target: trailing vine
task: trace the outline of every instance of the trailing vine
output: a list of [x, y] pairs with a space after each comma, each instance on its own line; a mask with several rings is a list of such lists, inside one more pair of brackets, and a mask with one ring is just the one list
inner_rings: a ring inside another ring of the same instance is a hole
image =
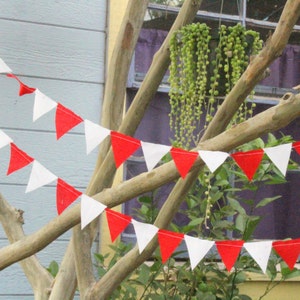
[[191, 144], [194, 130], [196, 129], [197, 123], [203, 111], [203, 105], [205, 101], [207, 81], [207, 66], [209, 63], [209, 42], [211, 38], [209, 32], [209, 28], [204, 24], [196, 23], [184, 27], [173, 36], [170, 43], [171, 62], [170, 67], [170, 81], [171, 85], [170, 96], [171, 109], [170, 118], [170, 125], [174, 130], [176, 144], [181, 147], [186, 146]]
[[[174, 133], [174, 144], [183, 148], [188, 148], [200, 137], [195, 135], [196, 129], [199, 129], [202, 115], [205, 115], [201, 125], [205, 128], [211, 120], [223, 96], [229, 92], [236, 83], [248, 65], [250, 55], [256, 55], [262, 47], [262, 43], [259, 36], [259, 33], [252, 30], [246, 30], [242, 25], [238, 24], [232, 27], [220, 26], [217, 37], [217, 44], [213, 51], [210, 50], [213, 42], [211, 31], [207, 24], [195, 23], [186, 26], [174, 33], [170, 42], [170, 56], [171, 60], [169, 81], [170, 83], [170, 92], [169, 92], [171, 108], [170, 117], [170, 126]], [[253, 112], [254, 102], [242, 104], [232, 123], [238, 123], [244, 121]]]

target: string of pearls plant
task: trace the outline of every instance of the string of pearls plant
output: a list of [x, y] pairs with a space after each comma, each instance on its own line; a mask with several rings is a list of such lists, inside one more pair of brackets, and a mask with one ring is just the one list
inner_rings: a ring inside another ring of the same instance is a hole
[[[210, 28], [206, 24], [194, 23], [186, 26], [174, 33], [170, 42], [170, 56], [171, 60], [169, 81], [170, 85], [170, 90], [169, 94], [171, 107], [170, 118], [170, 126], [174, 133], [174, 144], [179, 147], [188, 148], [199, 139], [199, 135], [195, 134], [196, 130], [200, 128], [200, 121], [202, 120], [201, 124], [205, 129], [212, 118], [224, 95], [230, 91], [248, 65], [250, 55], [256, 55], [262, 47], [262, 41], [260, 40], [259, 33], [251, 30], [246, 30], [242, 25], [238, 24], [232, 27], [220, 26], [218, 33], [217, 41], [213, 40]], [[244, 121], [247, 117], [252, 115], [254, 103], [244, 103], [232, 122], [237, 123]], [[213, 50], [210, 49], [213, 43], [217, 45]]]
[[[242, 25], [238, 24], [232, 27], [228, 27], [221, 25], [218, 31], [217, 39], [213, 39], [210, 28], [206, 24], [194, 23], [184, 27], [178, 31], [172, 36], [170, 44], [170, 55], [171, 59], [169, 80], [170, 84], [170, 90], [169, 94], [171, 107], [170, 118], [170, 126], [174, 133], [174, 145], [183, 148], [188, 148], [200, 138], [199, 127], [203, 126], [204, 130], [212, 119], [215, 112], [223, 98], [232, 88], [236, 83], [248, 65], [251, 54], [255, 56], [262, 47], [262, 42], [260, 38], [259, 33], [252, 30], [246, 30]], [[206, 204], [204, 220], [205, 227], [208, 228], [212, 205], [211, 186], [212, 175], [209, 171], [205, 171], [202, 176], [203, 184], [208, 188], [205, 192]], [[252, 115], [255, 102], [245, 102], [239, 109], [232, 121], [231, 125], [242, 122]], [[253, 91], [249, 97], [253, 96]], [[211, 50], [214, 45], [215, 49]]]

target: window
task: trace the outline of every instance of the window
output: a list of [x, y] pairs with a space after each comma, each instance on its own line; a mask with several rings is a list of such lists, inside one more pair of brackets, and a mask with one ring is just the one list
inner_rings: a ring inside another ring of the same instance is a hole
[[[235, 1], [204, 1], [195, 21], [206, 22], [212, 28], [217, 28], [220, 22], [231, 25], [241, 21], [248, 28], [253, 28], [261, 33], [264, 41], [276, 24], [282, 11], [285, 1]], [[300, 212], [300, 199], [297, 184], [300, 179], [300, 172], [297, 170], [288, 172], [287, 177], [288, 183], [274, 186], [263, 186], [256, 197], [269, 197], [280, 194], [282, 199], [260, 210], [264, 218], [255, 233], [255, 238], [270, 239], [283, 239], [287, 237], [296, 238], [300, 236], [300, 230], [295, 220], [299, 220]], [[130, 105], [138, 88], [151, 63], [154, 53], [158, 50], [178, 12], [178, 8], [154, 4], [150, 4], [148, 16], [144, 23], [136, 49], [134, 62], [128, 82], [127, 97], [127, 104]], [[292, 87], [300, 84], [300, 46], [298, 41], [300, 30], [300, 26], [297, 26], [290, 40], [291, 44], [287, 46], [282, 54], [270, 67], [270, 76], [265, 79], [257, 86], [254, 100], [258, 104], [254, 113], [258, 113], [277, 103], [279, 98], [287, 91], [292, 91]], [[152, 101], [148, 110], [135, 135], [139, 139], [150, 142], [169, 145], [171, 136], [168, 116], [170, 109], [168, 98], [167, 75], [158, 92]], [[147, 170], [142, 157], [142, 150], [135, 157], [127, 161], [125, 178], [130, 178]], [[286, 128], [280, 131], [285, 134], [290, 135], [296, 140], [300, 140], [300, 134], [299, 130], [300, 120], [296, 120]], [[171, 189], [171, 184], [162, 189], [156, 196], [159, 202], [163, 202]], [[137, 203], [133, 200], [125, 205], [124, 210], [126, 214], [133, 215]], [[127, 240], [133, 238], [132, 232], [126, 231], [122, 237]], [[300, 159], [297, 154], [291, 158], [299, 163]], [[178, 217], [177, 223], [185, 221]], [[223, 2], [223, 9], [220, 8]]]

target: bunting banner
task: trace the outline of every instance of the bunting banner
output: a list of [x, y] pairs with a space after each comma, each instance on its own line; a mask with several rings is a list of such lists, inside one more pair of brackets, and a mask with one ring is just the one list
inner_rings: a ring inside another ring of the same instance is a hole
[[82, 122], [83, 122], [83, 119], [70, 110], [59, 103], [58, 104], [56, 108], [55, 122], [56, 130], [57, 136], [56, 134], [57, 140], [61, 138], [63, 135]]
[[259, 166], [265, 152], [261, 149], [256, 149], [258, 150], [253, 150], [245, 152], [238, 152], [234, 153], [231, 155], [238, 165], [243, 171], [247, 177], [250, 181], [252, 180], [255, 173]]
[[2, 59], [0, 57], [0, 74], [8, 74], [12, 73], [12, 71]]
[[272, 241], [260, 241], [258, 242], [250, 242], [246, 243], [243, 245], [249, 254], [257, 263], [263, 272], [264, 273], [266, 273], [266, 271], [268, 263], [272, 248]]
[[169, 146], [157, 144], [141, 141], [141, 144], [146, 164], [148, 171], [151, 171], [159, 162], [170, 150], [172, 146]]
[[228, 271], [229, 272], [230, 272], [236, 261], [239, 254], [244, 243], [244, 241], [240, 240], [225, 240], [223, 241], [216, 241], [215, 243], [218, 251], [225, 266]]
[[57, 180], [58, 177], [52, 173], [41, 164], [38, 161], [34, 160], [32, 165], [32, 169], [28, 183], [25, 193], [27, 193], [46, 185], [56, 180]]
[[87, 154], [88, 154], [102, 142], [106, 137], [110, 135], [110, 130], [107, 129], [103, 127], [88, 120], [85, 120], [84, 123], [85, 130], [86, 148]]
[[102, 214], [102, 212], [108, 207], [103, 204], [84, 194], [82, 194], [81, 199], [81, 229], [83, 229], [90, 223], [100, 215]]
[[22, 96], [28, 94], [34, 93], [36, 89], [28, 86], [23, 83], [18, 77], [13, 74], [7, 74], [7, 77], [13, 78], [17, 80], [19, 84], [19, 96]]
[[26, 166], [32, 162], [33, 162], [34, 159], [27, 154], [16, 146], [14, 143], [10, 143], [10, 157], [9, 166], [7, 171], [7, 175], [9, 175], [18, 170]]
[[136, 221], [137, 220], [132, 219], [132, 223], [134, 228], [137, 240], [137, 243], [139, 248], [139, 252], [142, 253], [143, 251], [150, 242], [156, 235], [159, 229], [155, 226], [151, 224], [144, 223]]
[[188, 235], [184, 235], [184, 239], [186, 244], [190, 260], [191, 268], [193, 270], [207, 254], [214, 245], [216, 243], [213, 241], [205, 240], [194, 237]]
[[[184, 239], [190, 260], [192, 271], [210, 251], [215, 246], [226, 268], [230, 273], [243, 247], [247, 251], [265, 274], [270, 254], [273, 249], [286, 263], [290, 269], [293, 269], [300, 254], [300, 238], [280, 241], [268, 241], [246, 242], [239, 240], [209, 241], [176, 232], [160, 229], [153, 225], [140, 222], [127, 215], [112, 210], [105, 205], [84, 194], [58, 177], [37, 161], [15, 145], [12, 139], [0, 129], [0, 149], [6, 146], [10, 146], [10, 158], [7, 173], [9, 175], [27, 166], [32, 163], [32, 167], [25, 193], [33, 191], [56, 180], [56, 203], [58, 215], [66, 209], [77, 199], [81, 196], [81, 228], [83, 229], [105, 211], [112, 242], [132, 223], [137, 238], [138, 250], [141, 254], [153, 238], [157, 236], [160, 248], [162, 262], [165, 263]], [[300, 155], [300, 141], [273, 147], [229, 154], [221, 151], [200, 150], [195, 152], [169, 146], [145, 142], [115, 131], [110, 130], [83, 118], [64, 106], [45, 95], [36, 88], [27, 86], [17, 77], [0, 57], [0, 73], [16, 80], [19, 84], [19, 96], [30, 94], [35, 94], [33, 113], [34, 122], [47, 113], [56, 108], [55, 117], [56, 138], [59, 139], [77, 125], [84, 122], [87, 155], [107, 137], [110, 136], [116, 167], [120, 166], [137, 150], [141, 147], [144, 155], [147, 168], [150, 172], [168, 152], [170, 154], [182, 179], [186, 176], [199, 156], [213, 174], [225, 161], [230, 156], [251, 182], [265, 154], [285, 177], [292, 149]]]
[[57, 208], [58, 214], [60, 214], [71, 204], [80, 196], [83, 194], [79, 191], [75, 189], [75, 188], [68, 184], [64, 181], [62, 179], [58, 178], [57, 183], [56, 194], [56, 198]]
[[58, 103], [54, 101], [42, 93], [37, 89], [35, 91], [35, 96], [33, 112], [33, 122], [34, 122], [45, 114], [49, 112], [53, 109], [57, 107]]
[[286, 176], [286, 173], [290, 157], [292, 147], [292, 143], [287, 143], [289, 144], [285, 144], [268, 148], [264, 148], [263, 150], [274, 164], [279, 170], [282, 174], [284, 176]]
[[131, 217], [113, 210], [112, 210], [108, 208], [105, 209], [106, 213], [106, 216], [109, 229], [112, 242], [114, 242], [118, 236], [122, 233], [131, 222], [132, 218]]
[[162, 259], [162, 263], [165, 263], [171, 256], [175, 250], [179, 245], [183, 239], [184, 238], [184, 234], [176, 232], [172, 232], [167, 230], [160, 229], [158, 232], [158, 240], [160, 247], [161, 257]]
[[111, 141], [112, 147], [114, 154], [115, 163], [117, 168], [135, 152], [141, 145], [140, 141], [132, 137], [119, 133], [115, 131], [111, 131]]
[[196, 160], [198, 156], [198, 152], [189, 151], [182, 149], [173, 147], [170, 151], [172, 157], [178, 170], [182, 178], [186, 178], [185, 177], [188, 173]]

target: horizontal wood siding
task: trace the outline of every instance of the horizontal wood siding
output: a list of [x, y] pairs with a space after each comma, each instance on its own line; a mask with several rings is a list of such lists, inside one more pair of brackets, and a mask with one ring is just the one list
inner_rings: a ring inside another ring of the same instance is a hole
[[[106, 0], [91, 1], [81, 0], [48, 1], [22, 0], [0, 0], [0, 56], [14, 72], [26, 85], [37, 88], [49, 97], [70, 109], [83, 118], [98, 124], [101, 112], [101, 102], [103, 97], [106, 39]], [[77, 126], [59, 140], [56, 140], [55, 125], [55, 109], [33, 123], [32, 119], [34, 100], [34, 94], [18, 97], [18, 81], [0, 75], [0, 128], [13, 139], [14, 143], [56, 175], [79, 190], [84, 191], [92, 174], [97, 154], [96, 150], [86, 156], [86, 149], [83, 123]], [[31, 170], [30, 165], [6, 177], [10, 153], [9, 146], [0, 149], [0, 192], [14, 207], [24, 210], [24, 230], [27, 235], [44, 226], [56, 215], [56, 181], [29, 193], [25, 192]], [[0, 300], [34, 299], [32, 291], [19, 265], [16, 264], [0, 272]], [[52, 260], [61, 261], [72, 232], [68, 232], [36, 255], [44, 266], [48, 266]], [[0, 225], [0, 248], [9, 243]], [[93, 251], [97, 251], [95, 243]], [[79, 203], [79, 198], [74, 204]]]

